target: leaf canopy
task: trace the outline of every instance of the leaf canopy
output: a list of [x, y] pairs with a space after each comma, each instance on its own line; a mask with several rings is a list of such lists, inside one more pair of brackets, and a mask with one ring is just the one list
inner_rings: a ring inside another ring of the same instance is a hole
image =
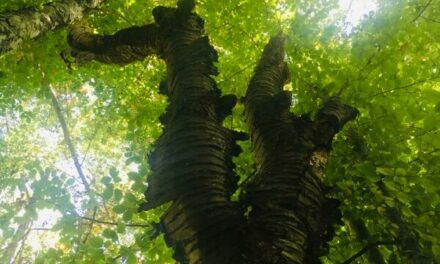
[[[195, 11], [205, 20], [207, 33], [219, 54], [218, 66], [220, 74], [216, 79], [224, 94], [231, 93], [243, 96], [254, 68], [269, 38], [281, 31], [287, 36], [286, 53], [292, 82], [284, 88], [292, 91], [294, 104], [291, 110], [296, 113], [315, 113], [328, 98], [337, 94], [347, 103], [360, 110], [360, 116], [337, 136], [326, 172], [325, 180], [335, 198], [341, 200], [344, 225], [338, 229], [327, 256], [321, 260], [325, 263], [341, 263], [372, 242], [396, 240], [395, 244], [377, 246], [379, 252], [388, 263], [409, 263], [417, 259], [425, 263], [440, 261], [440, 71], [438, 64], [440, 60], [440, 3], [434, 1], [402, 0], [378, 1], [376, 10], [365, 15], [358, 25], [349, 25], [345, 18], [347, 10], [339, 8], [336, 0], [315, 1], [297, 0], [219, 1], [199, 0]], [[58, 263], [72, 260], [76, 263], [173, 263], [170, 251], [161, 237], [156, 238], [154, 226], [164, 208], [138, 213], [137, 209], [142, 200], [149, 169], [146, 160], [162, 130], [158, 118], [167, 105], [166, 98], [158, 93], [158, 85], [165, 75], [165, 67], [156, 57], [122, 67], [105, 65], [95, 62], [79, 65], [62, 58], [70, 52], [66, 40], [67, 28], [61, 28], [38, 38], [26, 41], [17, 49], [0, 55], [0, 259], [20, 263]], [[86, 17], [95, 32], [109, 34], [125, 27], [150, 23], [153, 19], [151, 11], [157, 5], [175, 6], [175, 1], [118, 0], [105, 2]], [[50, 88], [54, 91], [91, 190], [87, 194], [75, 168], [59, 120], [51, 103]], [[243, 143], [244, 152], [235, 159], [237, 172], [244, 181], [254, 170], [249, 143]], [[242, 118], [243, 106], [239, 104], [224, 122], [225, 127], [246, 130]], [[0, 2], [0, 12], [41, 5], [46, 1], [22, 1]], [[359, 263], [370, 263], [365, 254]]]

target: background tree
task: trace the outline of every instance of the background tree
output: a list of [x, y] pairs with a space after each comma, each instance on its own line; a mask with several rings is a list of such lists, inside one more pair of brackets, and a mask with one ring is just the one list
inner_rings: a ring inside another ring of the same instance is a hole
[[[331, 96], [339, 94], [343, 101], [358, 108], [362, 114], [336, 137], [325, 178], [333, 196], [341, 201], [344, 225], [338, 229], [330, 247], [330, 254], [321, 260], [331, 263], [341, 263], [365, 247], [369, 250], [359, 260], [371, 258], [371, 253], [389, 263], [434, 263], [439, 256], [438, 197], [438, 148], [439, 94], [437, 84], [438, 68], [437, 22], [438, 4], [432, 1], [416, 2], [397, 1], [380, 3], [378, 9], [352, 30], [338, 19], [335, 2], [315, 3], [308, 1], [198, 2], [197, 12], [206, 22], [206, 29], [212, 44], [219, 52], [219, 76], [215, 77], [223, 92], [243, 95], [262, 49], [270, 37], [283, 29], [286, 35], [286, 54], [293, 84], [286, 88], [292, 90], [294, 104], [291, 111], [297, 115], [309, 112], [315, 113]], [[68, 49], [65, 39], [66, 31], [52, 32], [35, 42], [25, 42], [20, 49], [2, 56], [1, 63], [1, 129], [0, 133], [1, 191], [2, 208], [0, 212], [2, 258], [20, 263], [32, 260], [89, 262], [101, 258], [103, 263], [147, 261], [166, 263], [171, 261], [161, 239], [150, 240], [155, 228], [143, 226], [155, 222], [165, 207], [146, 213], [137, 213], [137, 207], [143, 199], [144, 183], [149, 171], [145, 158], [151, 150], [152, 144], [161, 133], [161, 127], [157, 120], [165, 107], [166, 99], [157, 93], [157, 85], [164, 76], [164, 67], [153, 58], [123, 67], [102, 65], [93, 63], [78, 67], [66, 64], [58, 54]], [[89, 19], [97, 32], [107, 34], [126, 27], [152, 23], [151, 11], [158, 3], [114, 1], [106, 4]], [[51, 98], [49, 87], [53, 90], [63, 115], [80, 164], [91, 190], [87, 192], [75, 166]], [[235, 159], [236, 171], [244, 179], [254, 170], [248, 143], [242, 143], [244, 152]], [[244, 107], [239, 103], [223, 125], [238, 130], [246, 129], [240, 117]], [[4, 2], [1, 10], [9, 10], [17, 5]]]

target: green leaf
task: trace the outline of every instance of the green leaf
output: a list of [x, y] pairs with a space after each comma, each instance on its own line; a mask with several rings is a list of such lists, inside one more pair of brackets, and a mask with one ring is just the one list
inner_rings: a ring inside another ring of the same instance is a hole
[[392, 169], [384, 167], [377, 167], [376, 170], [377, 173], [380, 174], [387, 176], [394, 175], [394, 173]]
[[131, 221], [133, 216], [133, 212], [130, 210], [128, 210], [124, 212], [123, 215], [123, 219], [126, 223], [127, 222]]
[[103, 243], [103, 239], [99, 237], [93, 237], [89, 239], [89, 243], [92, 247], [97, 248], [98, 248], [102, 247]]
[[127, 263], [130, 264], [135, 264], [137, 263], [137, 259], [133, 252], [130, 248], [126, 247], [122, 246], [124, 247], [121, 247], [120, 254], [125, 257]]
[[104, 229], [103, 232], [103, 236], [110, 239], [114, 241], [117, 241], [118, 240], [118, 236], [116, 232], [110, 229]]
[[122, 191], [120, 189], [116, 188], [114, 191], [114, 199], [116, 202], [120, 202], [122, 198]]
[[110, 170], [110, 176], [113, 178], [117, 177], [119, 173], [117, 169], [115, 167], [111, 167]]
[[123, 205], [117, 205], [113, 207], [113, 211], [118, 214], [121, 214], [125, 212], [126, 211], [126, 207]]
[[435, 259], [439, 260], [440, 258], [440, 244], [438, 244], [438, 239], [436, 240], [437, 244], [433, 244], [432, 248], [432, 252], [435, 257]]
[[112, 179], [111, 177], [106, 176], [102, 178], [101, 181], [104, 185], [109, 185], [111, 183]]
[[116, 230], [117, 228], [117, 232], [121, 234], [125, 232], [125, 225], [121, 223], [118, 224]]
[[128, 174], [128, 178], [134, 181], [136, 181], [140, 176], [141, 175], [137, 172], [129, 172]]
[[440, 102], [438, 102], [435, 107], [435, 111], [436, 113], [440, 113]]
[[113, 194], [113, 185], [108, 185], [102, 194], [102, 196], [105, 201], [109, 201], [112, 198]]

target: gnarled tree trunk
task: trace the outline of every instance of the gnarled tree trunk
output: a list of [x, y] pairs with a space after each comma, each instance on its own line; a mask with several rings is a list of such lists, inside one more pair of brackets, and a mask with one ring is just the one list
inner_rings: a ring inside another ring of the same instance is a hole
[[[289, 112], [291, 95], [281, 90], [288, 76], [287, 66], [283, 61], [284, 54], [282, 37], [273, 38], [266, 48], [249, 87], [245, 100], [246, 116], [258, 169], [257, 175], [249, 181], [239, 202], [232, 202], [231, 197], [237, 188], [237, 177], [233, 171], [232, 157], [241, 153], [235, 141], [247, 139], [245, 135], [227, 129], [221, 126], [224, 117], [229, 114], [236, 101], [235, 95], [222, 96], [211, 76], [218, 74], [214, 64], [218, 55], [203, 32], [203, 20], [191, 11], [195, 4], [190, 0], [180, 0], [177, 8], [156, 7], [153, 11], [155, 24], [121, 30], [112, 36], [101, 36], [92, 34], [84, 27], [75, 28], [68, 37], [77, 61], [97, 60], [106, 63], [126, 64], [154, 54], [165, 60], [168, 72], [167, 81], [161, 84], [160, 91], [169, 97], [169, 105], [161, 120], [164, 127], [163, 133], [156, 143], [149, 161], [153, 173], [148, 178], [148, 188], [145, 194], [147, 200], [139, 209], [147, 210], [168, 202], [173, 202], [161, 218], [160, 229], [164, 233], [167, 244], [174, 249], [174, 258], [181, 263], [234, 264], [249, 263], [311, 263], [315, 261], [323, 244], [333, 236], [332, 225], [337, 216], [336, 201], [325, 198], [325, 192], [321, 182], [325, 165], [333, 136], [348, 121], [356, 116], [356, 110], [332, 99], [321, 110], [314, 121], [306, 116], [294, 117]], [[251, 211], [247, 217], [246, 209], [250, 207]]]
[[271, 40], [265, 49], [247, 91], [245, 101], [245, 117], [248, 125], [258, 172], [245, 188], [246, 193], [244, 201], [252, 208], [248, 221], [248, 236], [246, 240], [248, 263], [314, 263], [318, 261], [318, 257], [325, 254], [325, 243], [333, 238], [334, 233], [332, 224], [338, 220], [338, 201], [326, 198], [322, 183], [323, 173], [333, 137], [345, 123], [357, 116], [357, 110], [341, 103], [335, 98], [328, 101], [318, 113], [313, 122], [308, 115], [297, 117], [289, 112], [292, 94], [283, 90], [284, 83], [289, 79], [287, 65], [284, 61], [283, 36], [277, 36]]

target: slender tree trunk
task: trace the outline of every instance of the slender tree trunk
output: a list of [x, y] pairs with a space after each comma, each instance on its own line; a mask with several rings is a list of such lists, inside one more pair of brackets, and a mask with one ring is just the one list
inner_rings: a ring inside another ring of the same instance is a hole
[[[139, 209], [147, 210], [169, 202], [170, 206], [162, 216], [158, 229], [164, 233], [167, 244], [174, 249], [174, 258], [181, 263], [229, 264], [312, 263], [321, 255], [325, 242], [333, 237], [333, 223], [338, 218], [337, 203], [334, 199], [327, 199], [321, 182], [325, 165], [333, 136], [348, 121], [356, 117], [357, 111], [335, 99], [330, 100], [321, 110], [314, 121], [306, 116], [294, 117], [289, 114], [291, 94], [282, 91], [282, 87], [288, 76], [287, 66], [283, 61], [284, 55], [282, 37], [273, 38], [266, 48], [249, 87], [245, 100], [246, 116], [258, 169], [256, 177], [250, 180], [239, 202], [232, 202], [231, 197], [237, 188], [237, 177], [234, 173], [232, 158], [241, 152], [235, 140], [244, 140], [246, 136], [220, 126], [224, 117], [229, 114], [236, 101], [235, 95], [222, 96], [211, 76], [216, 75], [217, 70], [213, 63], [217, 61], [217, 54], [203, 31], [203, 20], [191, 11], [194, 7], [193, 0], [180, 0], [177, 8], [156, 7], [153, 11], [154, 24], [124, 29], [111, 36], [102, 36], [91, 34], [86, 27], [78, 27], [70, 32], [68, 40], [77, 61], [97, 60], [104, 63], [125, 64], [155, 54], [166, 61], [168, 73], [167, 80], [160, 85], [160, 92], [169, 96], [169, 105], [161, 120], [164, 127], [163, 133], [156, 143], [149, 160], [152, 172], [148, 179], [148, 188], [145, 194], [147, 200]], [[251, 208], [250, 216], [245, 213], [247, 208]]]
[[47, 32], [67, 25], [76, 20], [82, 18], [85, 13], [101, 4], [105, 0], [61, 0], [48, 3], [39, 8], [25, 8], [0, 14], [0, 54], [14, 49], [18, 48], [23, 41], [29, 39], [34, 39], [41, 36]]

